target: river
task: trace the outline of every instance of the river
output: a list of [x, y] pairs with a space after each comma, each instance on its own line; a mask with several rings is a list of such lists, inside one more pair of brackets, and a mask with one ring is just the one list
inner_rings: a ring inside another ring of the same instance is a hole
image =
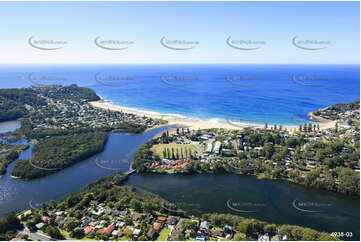
[[20, 128], [21, 126], [21, 121], [16, 120], [14, 121], [10, 121], [0, 122], [0, 134], [14, 131]]
[[[259, 180], [254, 177], [228, 174], [224, 175], [201, 174], [195, 175], [158, 175], [152, 174], [144, 175], [132, 174], [125, 184], [137, 186], [158, 194], [191, 214], [198, 215], [208, 212], [230, 213], [246, 217], [252, 217], [273, 223], [301, 225], [328, 232], [350, 232], [354, 234], [353, 240], [359, 240], [360, 215], [359, 198], [343, 196], [338, 194], [311, 189], [307, 189], [284, 181]], [[128, 170], [133, 155], [137, 147], [161, 132], [165, 131], [169, 127], [160, 127], [137, 135], [118, 133], [109, 134], [109, 139], [102, 153], [59, 172], [46, 177], [30, 181], [24, 181], [11, 178], [9, 172], [17, 161], [9, 165], [7, 174], [0, 179], [0, 215], [10, 211], [19, 211], [33, 207], [39, 207], [43, 201], [57, 200], [99, 178], [116, 172], [111, 168], [116, 168], [124, 171]], [[21, 153], [19, 159], [31, 158], [31, 148]]]

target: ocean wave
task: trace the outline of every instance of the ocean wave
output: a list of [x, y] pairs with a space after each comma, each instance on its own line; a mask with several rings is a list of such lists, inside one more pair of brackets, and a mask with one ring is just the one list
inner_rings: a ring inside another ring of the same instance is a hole
[[101, 105], [111, 108], [115, 108], [120, 109], [126, 111], [142, 114], [146, 115], [150, 115], [154, 116], [163, 117], [173, 118], [189, 120], [193, 119], [192, 117], [188, 117], [180, 114], [172, 113], [168, 113], [150, 110], [142, 109], [139, 108], [122, 106], [113, 102], [114, 101], [105, 100], [106, 102]]
[[132, 107], [124, 106], [118, 104], [110, 100], [103, 100], [104, 102], [101, 106], [118, 109], [127, 112], [132, 112], [137, 114], [148, 115], [155, 117], [164, 118], [175, 119], [189, 121], [194, 121], [225, 124], [226, 123], [236, 126], [258, 126], [263, 125], [263, 124], [245, 120], [244, 122], [241, 122], [233, 120], [230, 121], [227, 117], [222, 118], [210, 117], [212, 118], [205, 117], [193, 116], [191, 115], [187, 116], [180, 114], [157, 111]]

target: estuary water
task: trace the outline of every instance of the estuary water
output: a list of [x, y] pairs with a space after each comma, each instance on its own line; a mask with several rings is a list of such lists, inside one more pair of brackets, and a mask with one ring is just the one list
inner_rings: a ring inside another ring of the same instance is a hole
[[[359, 199], [343, 196], [338, 194], [305, 188], [282, 181], [259, 180], [253, 177], [229, 174], [221, 175], [204, 174], [192, 175], [157, 175], [153, 174], [145, 175], [132, 174], [126, 184], [136, 186], [158, 194], [191, 214], [198, 215], [211, 212], [230, 213], [246, 217], [259, 219], [275, 223], [301, 225], [328, 232], [346, 231], [354, 233], [353, 240], [358, 240], [360, 223], [359, 212]], [[59, 199], [97, 179], [115, 172], [114, 168], [124, 171], [128, 170], [132, 156], [139, 145], [154, 137], [157, 133], [165, 131], [168, 127], [160, 127], [138, 135], [131, 135], [120, 133], [110, 134], [108, 141], [102, 153], [59, 172], [46, 177], [30, 181], [25, 181], [11, 178], [9, 173], [16, 161], [9, 166], [7, 174], [0, 179], [0, 215], [10, 211], [19, 211], [33, 207], [40, 207], [42, 202]], [[31, 158], [31, 148], [21, 153], [20, 159]]]
[[[57, 84], [66, 85], [75, 84], [91, 88], [99, 95], [117, 105], [164, 114], [186, 119], [210, 120], [220, 122], [231, 120], [238, 122], [295, 125], [309, 121], [306, 113], [337, 103], [360, 100], [360, 65], [1, 65], [0, 70], [0, 88], [12, 88], [29, 87], [36, 84]], [[144, 175], [132, 174], [126, 184], [138, 186], [155, 193], [176, 204], [187, 212], [197, 215], [207, 212], [215, 212], [230, 213], [276, 223], [301, 225], [328, 232], [352, 232], [354, 236], [349, 239], [358, 240], [360, 223], [360, 198], [352, 198], [333, 193], [304, 188], [282, 181], [259, 180], [253, 177], [234, 175]], [[10, 172], [16, 161], [9, 165], [6, 175], [0, 178], [0, 215], [10, 211], [17, 211], [40, 206], [42, 202], [59, 199], [101, 177], [114, 173], [116, 169], [127, 171], [134, 153], [138, 146], [170, 127], [161, 127], [136, 135], [114, 133], [109, 135], [108, 141], [102, 153], [49, 176], [31, 181], [24, 181], [10, 177]], [[18, 122], [0, 125], [0, 132], [11, 131], [11, 127], [17, 129]], [[31, 158], [31, 148], [21, 153], [19, 160]]]
[[20, 128], [21, 126], [21, 122], [17, 120], [13, 121], [10, 121], [0, 122], [0, 134], [6, 133], [8, 132], [12, 132]]

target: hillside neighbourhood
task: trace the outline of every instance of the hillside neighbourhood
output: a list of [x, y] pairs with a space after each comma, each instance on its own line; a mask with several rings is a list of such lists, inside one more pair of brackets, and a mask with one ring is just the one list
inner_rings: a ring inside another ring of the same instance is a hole
[[265, 241], [310, 240], [339, 240], [328, 233], [292, 225], [279, 225], [229, 214], [204, 214], [200, 217], [192, 216], [156, 195], [134, 187], [123, 185], [123, 181], [127, 180], [127, 175], [117, 174], [102, 178], [71, 194], [57, 203], [53, 201], [41, 204], [31, 203], [32, 209], [24, 211], [18, 214], [10, 213], [4, 216], [0, 221], [0, 226], [8, 226], [11, 221], [12, 230], [7, 233], [10, 241], [33, 240], [123, 240], [142, 241], [146, 240], [169, 241], [203, 241], [207, 240], [220, 241], [238, 240]]

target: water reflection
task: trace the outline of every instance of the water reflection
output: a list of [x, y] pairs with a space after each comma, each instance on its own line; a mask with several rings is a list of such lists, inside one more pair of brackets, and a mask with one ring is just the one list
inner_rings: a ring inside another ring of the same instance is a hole
[[6, 133], [8, 132], [12, 132], [20, 128], [21, 126], [21, 121], [16, 120], [14, 121], [10, 121], [0, 122], [0, 134]]

